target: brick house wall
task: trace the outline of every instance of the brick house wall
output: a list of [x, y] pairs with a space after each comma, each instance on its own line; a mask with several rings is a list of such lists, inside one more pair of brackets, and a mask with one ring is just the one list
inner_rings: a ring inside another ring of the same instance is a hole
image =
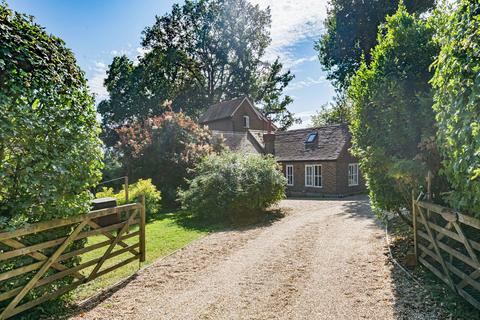
[[[359, 168], [359, 184], [356, 186], [348, 186], [348, 165], [351, 163], [358, 163], [358, 160], [349, 153], [347, 147], [342, 152], [338, 160], [324, 161], [306, 161], [284, 162], [280, 163], [283, 174], [286, 176], [286, 165], [293, 165], [294, 182], [294, 186], [287, 186], [287, 195], [301, 195], [310, 196], [314, 195], [337, 196], [344, 196], [365, 192], [365, 184]], [[305, 165], [322, 164], [322, 188], [305, 186]]]

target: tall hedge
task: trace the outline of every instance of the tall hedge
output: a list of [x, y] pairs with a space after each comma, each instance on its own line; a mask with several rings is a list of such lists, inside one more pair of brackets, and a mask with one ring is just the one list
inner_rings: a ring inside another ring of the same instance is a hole
[[453, 188], [448, 200], [453, 207], [470, 213], [480, 217], [480, 54], [480, 2], [463, 0], [456, 7], [452, 13], [448, 12], [444, 17], [437, 38], [442, 49], [435, 63], [435, 74], [432, 82], [435, 89], [435, 103], [434, 107], [438, 124], [438, 132], [437, 136], [444, 158], [444, 172]]
[[[101, 146], [93, 98], [89, 95], [85, 76], [76, 64], [74, 56], [61, 39], [49, 34], [30, 17], [14, 12], [4, 4], [0, 4], [0, 225], [0, 231], [16, 229], [30, 223], [87, 213], [89, 209], [91, 195], [88, 189], [96, 184], [100, 177], [101, 161]], [[22, 242], [26, 245], [64, 236], [69, 232], [68, 228], [58, 228], [51, 232], [22, 238]], [[0, 262], [0, 273], [36, 261], [28, 257]], [[1, 283], [0, 293], [25, 283], [34, 274], [28, 273]], [[62, 286], [65, 281], [41, 287], [29, 293], [28, 300], [55, 287]], [[66, 265], [74, 265], [78, 261], [68, 260]], [[1, 245], [0, 250], [9, 250], [6, 246]], [[47, 255], [56, 248], [44, 251]]]
[[360, 159], [360, 164], [366, 179], [372, 202], [375, 208], [401, 213], [403, 208], [408, 208], [411, 202], [410, 194], [412, 189], [422, 182], [429, 165], [420, 157], [424, 151], [419, 143], [424, 143], [435, 134], [432, 92], [429, 82], [432, 75], [429, 68], [438, 50], [432, 39], [434, 30], [428, 22], [407, 12], [406, 7], [400, 3], [397, 13], [386, 18], [386, 23], [379, 31], [377, 44], [371, 53], [372, 60], [369, 65], [364, 62], [353, 78], [348, 92], [353, 106], [353, 112], [351, 128], [354, 154]]

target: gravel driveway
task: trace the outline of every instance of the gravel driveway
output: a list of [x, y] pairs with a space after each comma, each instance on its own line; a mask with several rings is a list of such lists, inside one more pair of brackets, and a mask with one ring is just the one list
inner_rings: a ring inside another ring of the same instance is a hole
[[291, 209], [286, 217], [271, 224], [248, 229], [214, 233], [141, 271], [135, 279], [84, 313], [77, 315], [77, 319], [398, 319], [395, 310], [395, 291], [392, 283], [391, 268], [387, 263], [383, 230], [375, 222], [365, 196], [338, 200], [283, 200], [280, 206]]

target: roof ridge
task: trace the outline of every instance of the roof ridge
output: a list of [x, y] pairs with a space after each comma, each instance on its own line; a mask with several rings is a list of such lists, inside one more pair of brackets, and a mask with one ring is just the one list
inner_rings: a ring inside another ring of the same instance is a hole
[[304, 128], [295, 129], [283, 131], [279, 131], [275, 132], [278, 134], [282, 134], [282, 133], [286, 134], [291, 133], [303, 131], [307, 131], [316, 130], [324, 128], [333, 127], [341, 127], [348, 126], [348, 124], [346, 123], [341, 123], [337, 124], [330, 124], [321, 126]]

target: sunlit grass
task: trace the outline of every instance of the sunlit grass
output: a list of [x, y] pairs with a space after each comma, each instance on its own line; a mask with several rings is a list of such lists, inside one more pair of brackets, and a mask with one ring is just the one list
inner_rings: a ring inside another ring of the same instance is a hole
[[[155, 220], [147, 223], [146, 228], [146, 260], [141, 266], [147, 265], [162, 257], [167, 255], [195, 240], [205, 235], [209, 229], [188, 219], [185, 213], [164, 213]], [[117, 269], [96, 279], [91, 282], [81, 286], [72, 293], [75, 300], [82, 300], [98, 292], [135, 273], [139, 268], [138, 260], [127, 265]], [[101, 257], [108, 247], [106, 246], [81, 255], [82, 263]], [[131, 257], [131, 253], [128, 252], [110, 259], [102, 266], [101, 271]], [[102, 242], [108, 239], [106, 236], [101, 235], [88, 238], [87, 246]], [[123, 241], [129, 245], [134, 244], [138, 241], [138, 236]], [[82, 274], [87, 275], [93, 270], [93, 266], [82, 270]], [[117, 245], [114, 251], [119, 250], [123, 248]], [[130, 230], [130, 232], [134, 232], [139, 229], [137, 227]]]

